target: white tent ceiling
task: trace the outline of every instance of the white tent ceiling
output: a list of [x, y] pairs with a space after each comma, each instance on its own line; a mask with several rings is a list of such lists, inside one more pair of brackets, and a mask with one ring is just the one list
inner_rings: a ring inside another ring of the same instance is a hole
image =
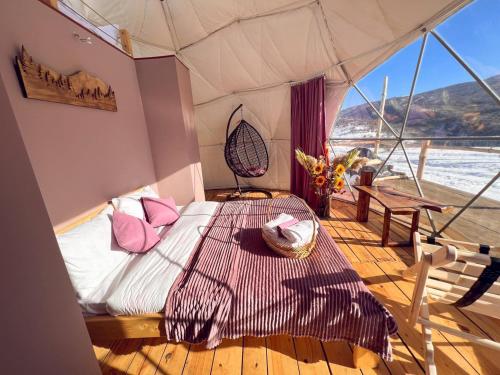
[[195, 110], [195, 116], [206, 188], [228, 187], [234, 185], [232, 173], [225, 165], [223, 154], [226, 121], [233, 109], [241, 102], [244, 106], [243, 115], [262, 135], [268, 146], [270, 157], [270, 170], [266, 175], [248, 182], [256, 186], [287, 189], [289, 185], [290, 153], [290, 83], [325, 74], [327, 81], [327, 95], [332, 106], [338, 105], [350, 83], [355, 82], [398, 50], [417, 38], [424, 27], [431, 28], [462, 7], [468, 0], [205, 0], [63, 0], [67, 4], [94, 24], [103, 25], [110, 23], [129, 30], [132, 36], [135, 57], [174, 54], [190, 69]]

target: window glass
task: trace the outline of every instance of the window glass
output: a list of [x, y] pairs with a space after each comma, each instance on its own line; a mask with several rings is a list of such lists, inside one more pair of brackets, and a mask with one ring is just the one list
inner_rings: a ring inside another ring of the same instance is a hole
[[[398, 134], [393, 134], [384, 123], [379, 127], [382, 122], [360, 94], [353, 88], [348, 92], [331, 134], [333, 150], [340, 154], [358, 146], [378, 172], [375, 185], [388, 186], [405, 193], [419, 195], [418, 184], [425, 197], [449, 206], [450, 210], [444, 213], [421, 213], [421, 229], [428, 234], [434, 229], [440, 230], [488, 184], [500, 171], [500, 106], [433, 35], [429, 33], [412, 102], [409, 109], [409, 116], [401, 141], [407, 153], [407, 158], [398, 140], [408, 102], [408, 98], [423, 37], [396, 54], [357, 83], [358, 87], [374, 107], [380, 109], [384, 83], [387, 77], [387, 92], [384, 111], [384, 117]], [[498, 20], [500, 0], [480, 0], [472, 3], [437, 27], [436, 31], [496, 93], [500, 93], [500, 24]], [[498, 179], [445, 230], [445, 234], [458, 239], [495, 244], [500, 243], [500, 229], [497, 224], [500, 220], [500, 179]], [[352, 185], [357, 184], [357, 171], [350, 171], [347, 176]], [[372, 200], [371, 208], [380, 211], [382, 207]], [[358, 193], [347, 194], [353, 201]], [[398, 219], [408, 222], [409, 218], [402, 216]]]
[[[342, 138], [396, 138], [387, 126], [358, 92], [355, 88], [351, 88], [348, 92], [333, 127], [330, 137], [335, 139]], [[373, 101], [372, 103], [378, 110], [380, 103]]]
[[[484, 79], [488, 80], [496, 76], [493, 80], [498, 82], [500, 73], [500, 25], [499, 21], [500, 9], [500, 1], [496, 0], [476, 0], [456, 14], [448, 20], [437, 27], [436, 30], [440, 35], [465, 60], [470, 67]], [[496, 92], [500, 94], [498, 83], [495, 88]]]
[[[413, 99], [411, 104], [408, 121], [405, 130], [404, 137], [454, 137], [500, 135], [500, 107], [494, 100], [479, 84], [433, 36], [429, 35]], [[495, 88], [500, 88], [500, 76], [491, 82]], [[442, 144], [446, 144], [447, 140], [441, 140]]]

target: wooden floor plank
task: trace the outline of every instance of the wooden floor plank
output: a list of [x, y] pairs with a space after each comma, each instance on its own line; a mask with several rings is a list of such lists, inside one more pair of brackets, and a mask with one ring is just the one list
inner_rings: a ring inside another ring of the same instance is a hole
[[150, 350], [156, 343], [157, 339], [143, 339], [141, 346], [132, 360], [127, 370], [127, 374], [140, 374], [141, 370], [144, 366]]
[[[326, 221], [323, 225], [331, 237], [337, 242], [342, 241], [342, 238], [338, 232], [337, 232], [335, 227], [331, 226], [329, 221]], [[350, 262], [351, 263], [355, 263], [360, 262], [360, 260], [354, 251], [353, 251], [349, 248], [348, 247], [344, 253], [344, 254]]]
[[110, 347], [112, 346], [113, 342], [114, 341], [98, 341], [93, 343], [93, 347], [96, 358], [98, 362], [104, 362], [106, 358], [110, 352]]
[[[356, 221], [356, 206], [345, 203], [342, 204], [342, 209], [335, 212], [342, 217], [351, 219], [353, 224], [351, 224], [353, 228], [352, 229], [358, 230], [363, 232], [379, 234], [381, 237], [384, 217], [379, 213], [371, 211], [369, 215], [369, 221], [361, 223]], [[391, 230], [390, 234], [391, 238], [397, 241], [407, 241], [409, 237], [409, 230], [396, 222], [395, 220], [392, 220], [391, 225]]]
[[335, 374], [349, 375], [354, 374], [361, 374], [361, 370], [354, 368], [352, 355], [352, 351], [348, 343], [338, 341], [340, 342], [322, 342], [322, 344], [326, 357], [328, 365], [332, 373]]
[[211, 372], [214, 356], [215, 351], [206, 349], [204, 344], [200, 344], [196, 345], [191, 345], [182, 373], [186, 375], [197, 374], [201, 375], [210, 374]]
[[375, 262], [376, 258], [361, 244], [357, 241], [352, 233], [349, 229], [337, 227], [333, 229], [337, 232], [339, 237], [341, 237], [343, 241], [349, 245], [349, 249], [354, 253], [355, 253], [360, 262]]
[[[381, 229], [383, 224], [383, 220], [381, 216], [373, 214], [374, 220], [362, 224], [368, 231], [356, 231], [355, 233], [358, 240], [363, 244], [367, 239], [371, 243], [377, 243], [379, 248], [381, 246], [386, 252], [391, 253], [395, 260], [404, 260], [408, 264], [413, 264], [413, 252], [412, 247], [382, 247], [381, 244]], [[355, 213], [352, 208], [345, 204], [341, 209], [343, 213], [342, 215], [346, 215], [354, 218]], [[393, 223], [391, 228], [396, 229], [400, 227], [400, 224]], [[340, 216], [341, 212], [337, 211], [333, 211], [336, 216]], [[403, 241], [403, 237], [397, 237], [396, 240]]]
[[[424, 374], [424, 370], [422, 368], [418, 363], [404, 342], [400, 335], [390, 338], [393, 354], [393, 361], [389, 362], [384, 362], [385, 366], [389, 369], [389, 373], [393, 375], [416, 374]], [[367, 371], [363, 371], [364, 374], [369, 372]], [[384, 369], [381, 370], [385, 371]]]
[[313, 375], [330, 374], [327, 362], [322, 349], [321, 342], [315, 339], [304, 337], [297, 337], [299, 338], [294, 338], [297, 360], [299, 367], [300, 375]]
[[212, 375], [229, 375], [241, 373], [243, 353], [243, 341], [242, 337], [237, 339], [225, 339], [215, 350], [215, 354], [212, 369]]
[[[376, 261], [384, 261], [399, 260], [399, 255], [392, 247], [381, 247], [381, 239], [372, 236], [372, 229], [367, 227], [366, 223], [358, 223], [355, 218], [356, 213], [348, 211], [348, 209], [355, 206], [343, 203], [339, 203], [339, 209], [332, 210], [332, 215], [335, 219], [330, 221], [331, 226], [335, 220], [339, 221], [338, 229], [339, 228], [347, 229], [348, 233], [345, 238], [355, 238], [354, 243], [358, 243], [361, 239], [361, 244], [364, 246], [368, 253], [370, 253]], [[394, 238], [399, 241], [407, 240], [398, 236]], [[378, 215], [374, 213], [369, 214], [376, 218]], [[393, 224], [394, 229], [397, 226]]]
[[266, 338], [246, 337], [245, 336], [243, 344], [243, 354], [242, 375], [267, 375], [267, 359]]
[[110, 351], [105, 360], [106, 361], [101, 362], [101, 369], [103, 374], [113, 374], [126, 373], [137, 352], [141, 350], [143, 339], [129, 339], [127, 340], [123, 340], [117, 341], [111, 346]]
[[280, 375], [284, 374], [289, 375], [299, 375], [299, 370], [293, 340], [290, 336], [273, 336], [266, 338], [267, 346], [268, 375]]
[[484, 333], [486, 335], [498, 342], [500, 342], [500, 319], [496, 319], [483, 315], [478, 314], [464, 310], [463, 309], [463, 314], [469, 319], [475, 323]]
[[[173, 375], [182, 374], [188, 355], [190, 351], [190, 345], [185, 343], [173, 343], [169, 342], [166, 346], [162, 356], [159, 358], [158, 365], [156, 372], [157, 375], [161, 375], [166, 374]], [[156, 358], [151, 361], [153, 362], [156, 361]]]
[[168, 343], [165, 338], [153, 338], [151, 339], [145, 339], [143, 345], [142, 350], [138, 352], [136, 356], [130, 365], [127, 373], [134, 374], [149, 375], [170, 373], [168, 374], [178, 374], [182, 373], [183, 366], [186, 358], [189, 346], [184, 344], [180, 344]]

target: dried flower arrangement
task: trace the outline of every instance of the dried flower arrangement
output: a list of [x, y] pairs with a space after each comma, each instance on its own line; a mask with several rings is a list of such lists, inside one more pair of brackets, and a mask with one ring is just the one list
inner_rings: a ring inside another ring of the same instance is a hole
[[321, 216], [328, 216], [328, 212], [320, 212], [329, 208], [329, 198], [331, 194], [342, 192], [344, 187], [344, 181], [343, 176], [345, 172], [351, 165], [357, 161], [359, 154], [358, 149], [353, 149], [344, 155], [335, 157], [331, 164], [327, 156], [321, 155], [317, 158], [306, 154], [299, 148], [295, 150], [295, 156], [297, 161], [307, 172], [311, 180], [311, 187], [320, 198], [320, 201], [328, 207], [320, 207], [319, 212]]

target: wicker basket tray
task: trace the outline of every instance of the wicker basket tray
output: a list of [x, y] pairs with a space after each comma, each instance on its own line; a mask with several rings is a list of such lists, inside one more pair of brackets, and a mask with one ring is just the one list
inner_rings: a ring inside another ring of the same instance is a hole
[[[299, 247], [292, 247], [286, 239], [279, 237], [276, 242], [276, 238], [272, 238], [263, 231], [262, 232], [262, 237], [270, 249], [283, 256], [290, 258], [300, 259], [305, 258], [311, 254], [315, 247], [316, 243], [317, 232], [316, 230], [318, 225], [315, 214], [304, 200], [292, 194], [288, 196], [300, 201], [309, 213], [313, 222], [313, 235], [310, 242]], [[273, 203], [277, 197], [269, 201], [267, 213], [267, 221], [271, 221], [271, 210]]]

